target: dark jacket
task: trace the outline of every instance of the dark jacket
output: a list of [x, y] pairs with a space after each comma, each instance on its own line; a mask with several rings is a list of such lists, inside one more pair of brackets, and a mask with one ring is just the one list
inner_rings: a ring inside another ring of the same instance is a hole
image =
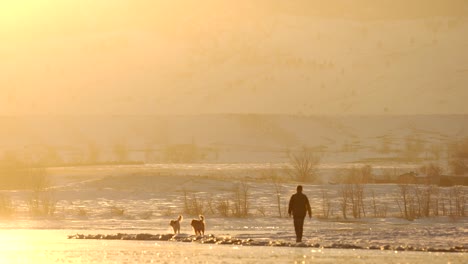
[[312, 215], [310, 204], [308, 199], [307, 196], [302, 193], [294, 193], [296, 194], [292, 195], [289, 203], [288, 214], [292, 214], [295, 217], [305, 217], [308, 211], [309, 217]]

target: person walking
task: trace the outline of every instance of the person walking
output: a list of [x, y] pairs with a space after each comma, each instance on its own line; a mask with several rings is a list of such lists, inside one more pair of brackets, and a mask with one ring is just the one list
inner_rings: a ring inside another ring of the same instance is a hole
[[302, 193], [303, 188], [300, 184], [297, 187], [297, 192], [291, 196], [289, 203], [288, 212], [289, 216], [293, 216], [294, 221], [294, 225], [296, 236], [296, 242], [302, 242], [303, 226], [305, 217], [307, 212], [310, 219], [312, 214], [310, 204], [307, 196]]

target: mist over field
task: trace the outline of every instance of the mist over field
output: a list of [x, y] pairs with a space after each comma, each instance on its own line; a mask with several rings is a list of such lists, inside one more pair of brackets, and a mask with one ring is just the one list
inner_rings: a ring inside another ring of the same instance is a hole
[[101, 115], [158, 114], [249, 113], [342, 115], [397, 114], [468, 114], [464, 98], [468, 97], [466, 86], [468, 79], [468, 14], [466, 1], [361, 1], [346, 1], [242, 1], [163, 1], [27, 1], [29, 5], [2, 3], [0, 59], [0, 115], [64, 115], [97, 114]]
[[[372, 160], [397, 158], [405, 162], [435, 162], [446, 163], [453, 144], [464, 139], [468, 133], [468, 117], [464, 115], [358, 116], [314, 116], [292, 115], [236, 114], [215, 114], [207, 115], [110, 116], [14, 117], [0, 117], [2, 128], [0, 132], [0, 150], [19, 159], [29, 159], [32, 163], [42, 161], [48, 165], [59, 166], [70, 164], [90, 164], [102, 162], [179, 163], [247, 163], [256, 162], [265, 163], [288, 162], [290, 154], [302, 148], [307, 147], [320, 154], [323, 162], [339, 163], [346, 162], [363, 162], [367, 159]], [[417, 153], [411, 154], [411, 150], [413, 142], [418, 145]]]

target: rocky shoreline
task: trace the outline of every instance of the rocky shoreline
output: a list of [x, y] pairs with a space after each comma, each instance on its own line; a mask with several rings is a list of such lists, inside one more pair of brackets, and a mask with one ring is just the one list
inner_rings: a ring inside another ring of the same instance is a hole
[[154, 241], [164, 241], [185, 242], [207, 244], [220, 244], [229, 245], [252, 246], [264, 246], [287, 247], [301, 247], [322, 248], [345, 249], [382, 250], [405, 251], [437, 252], [458, 253], [464, 253], [468, 252], [468, 248], [461, 246], [457, 246], [444, 248], [426, 247], [416, 247], [409, 245], [403, 245], [393, 246], [388, 244], [386, 245], [374, 245], [364, 246], [356, 244], [330, 243], [332, 244], [321, 245], [317, 243], [297, 243], [278, 240], [255, 240], [250, 238], [244, 239], [226, 236], [216, 236], [212, 234], [203, 236], [163, 234], [152, 234], [146, 233], [134, 234], [119, 233], [115, 234], [87, 234], [89, 235], [79, 234], [69, 235], [68, 239], [120, 240]]

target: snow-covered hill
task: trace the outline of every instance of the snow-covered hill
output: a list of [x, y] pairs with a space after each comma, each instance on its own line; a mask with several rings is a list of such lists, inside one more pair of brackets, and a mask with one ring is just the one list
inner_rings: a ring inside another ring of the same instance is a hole
[[136, 7], [115, 6], [115, 17], [95, 21], [90, 18], [109, 12], [101, 7], [78, 14], [70, 11], [70, 16], [78, 23], [71, 26], [54, 17], [27, 23], [21, 38], [7, 30], [0, 46], [0, 71], [5, 78], [0, 78], [0, 114], [163, 114], [252, 113], [340, 115], [345, 114], [468, 114], [465, 100], [468, 96], [468, 12], [465, 4], [460, 1], [433, 1], [424, 8], [417, 8], [421, 1], [397, 4], [374, 4], [363, 1], [336, 1], [336, 5], [313, 1], [299, 1], [295, 4], [291, 3], [252, 1], [234, 6], [213, 2], [185, 1], [183, 7], [167, 10], [172, 16], [158, 16], [154, 14], [169, 7], [140, 6]]
[[[115, 147], [118, 143], [130, 151], [130, 159], [151, 162], [163, 162], [161, 155], [168, 146], [185, 145], [195, 145], [206, 151], [205, 161], [218, 162], [269, 162], [284, 161], [290, 151], [306, 146], [328, 154], [327, 160], [340, 161], [339, 155], [348, 153], [352, 159], [373, 158], [383, 155], [398, 156], [398, 152], [404, 150], [407, 141], [417, 139], [421, 146], [421, 154], [432, 155], [430, 151], [435, 147], [439, 148], [439, 154], [443, 156], [448, 143], [468, 137], [468, 117], [464, 115], [385, 116], [307, 116], [285, 115], [224, 114], [220, 115], [150, 116], [121, 116], [41, 117], [1, 117], [2, 126], [0, 130], [0, 149], [4, 151], [14, 151], [18, 154], [28, 153], [32, 155], [41, 153], [50, 155], [52, 150], [67, 154], [69, 160], [85, 158], [92, 146], [99, 151], [101, 160], [115, 160]], [[159, 157], [148, 158], [148, 151], [160, 152]]]

